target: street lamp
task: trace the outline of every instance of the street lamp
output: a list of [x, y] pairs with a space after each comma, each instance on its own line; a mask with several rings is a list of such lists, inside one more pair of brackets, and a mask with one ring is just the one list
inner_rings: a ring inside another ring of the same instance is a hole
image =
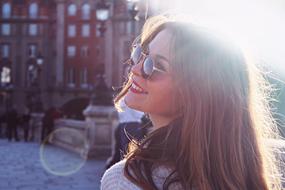
[[38, 86], [37, 85], [38, 89], [38, 95], [36, 103], [37, 107], [36, 105], [36, 111], [43, 111], [43, 107], [41, 95], [41, 76], [42, 66], [44, 61], [44, 57], [42, 56], [40, 52], [38, 52], [38, 54], [36, 58], [36, 62], [38, 66], [38, 84], [37, 82]]
[[39, 51], [37, 57], [35, 57], [29, 60], [28, 70], [28, 79], [31, 90], [27, 97], [28, 100], [27, 100], [31, 111], [38, 112], [42, 111], [43, 107], [42, 105], [41, 94], [41, 76], [42, 66], [44, 62], [44, 58], [41, 54]]
[[128, 10], [132, 20], [135, 21], [135, 20], [139, 20], [138, 16], [137, 16], [139, 11], [137, 3], [138, 3], [138, 0], [128, 0], [127, 3]]
[[[93, 93], [94, 93], [91, 98], [91, 104], [107, 104], [111, 102], [112, 98], [110, 99], [109, 97], [110, 93], [104, 79], [104, 71], [105, 73], [104, 64], [102, 63], [97, 66], [97, 72], [95, 88]], [[99, 28], [100, 36], [103, 37], [106, 30], [105, 22], [109, 19], [110, 13], [109, 5], [104, 1], [106, 0], [101, 0], [97, 3], [96, 8], [96, 15], [97, 21], [100, 23]], [[100, 62], [102, 62], [103, 58], [101, 53], [101, 55], [99, 58]], [[104, 43], [102, 40], [102, 44], [101, 48], [104, 49]]]
[[106, 4], [105, 0], [102, 0], [98, 2], [96, 6], [96, 16], [97, 20], [101, 23], [100, 24], [99, 30], [101, 37], [104, 37], [104, 34], [106, 30], [105, 22], [108, 20], [109, 16], [109, 11], [110, 13], [109, 7], [110, 6]]
[[127, 6], [129, 14], [131, 18], [131, 33], [133, 36], [133, 38], [136, 34], [135, 26], [135, 22], [139, 20], [138, 14], [139, 12], [138, 4], [138, 0], [127, 0]]

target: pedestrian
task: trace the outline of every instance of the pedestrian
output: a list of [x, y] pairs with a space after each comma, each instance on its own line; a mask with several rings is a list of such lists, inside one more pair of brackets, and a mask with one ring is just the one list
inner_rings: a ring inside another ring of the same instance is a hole
[[31, 116], [30, 112], [28, 108], [25, 108], [24, 114], [22, 116], [22, 120], [21, 118], [22, 125], [24, 132], [24, 138], [25, 142], [29, 141], [29, 136], [30, 122]]
[[0, 138], [3, 138], [5, 135], [5, 130], [4, 126], [5, 120], [5, 115], [6, 114], [2, 113], [0, 115]]
[[277, 167], [277, 161], [274, 156], [272, 148], [265, 139], [279, 136], [272, 131], [277, 131], [271, 116], [266, 94], [266, 82], [255, 66], [247, 60], [238, 46], [225, 39], [218, 34], [201, 26], [176, 20], [166, 16], [157, 16], [147, 21], [139, 38], [135, 41], [129, 62], [132, 66], [129, 80], [123, 89], [115, 99], [117, 106], [122, 99], [131, 108], [147, 113], [152, 121], [153, 127], [141, 143], [135, 143], [125, 159], [119, 162], [106, 171], [101, 180], [101, 190], [117, 190], [121, 189], [136, 190], [140, 189], [157, 190], [193, 189], [204, 190], [261, 190], [281, 189], [280, 182], [280, 173]]
[[47, 110], [46, 110], [42, 119], [42, 127], [41, 136], [41, 140], [43, 143], [45, 139], [50, 135], [54, 128], [54, 107], [51, 107]]
[[14, 138], [15, 141], [19, 141], [20, 140], [18, 136], [18, 127], [19, 121], [18, 114], [15, 108], [13, 107], [9, 109], [8, 108], [7, 114], [6, 112], [5, 118], [7, 125], [7, 132], [8, 140], [10, 141]]
[[111, 157], [107, 160], [105, 168], [107, 169], [122, 159], [127, 151], [130, 140], [131, 139], [133, 138], [139, 141], [142, 140], [145, 134], [145, 130], [141, 124], [141, 120], [144, 114], [143, 112], [137, 111], [128, 107], [124, 104], [124, 101], [121, 101], [121, 106], [120, 104], [121, 109], [122, 110], [118, 111], [119, 123], [114, 132], [114, 146], [112, 149], [112, 153]]

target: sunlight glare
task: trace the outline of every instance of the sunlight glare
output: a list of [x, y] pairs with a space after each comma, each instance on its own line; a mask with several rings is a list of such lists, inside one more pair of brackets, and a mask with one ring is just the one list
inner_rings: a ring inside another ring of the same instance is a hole
[[248, 1], [244, 0], [219, 0], [215, 1], [207, 0], [202, 0], [198, 1], [192, 0], [178, 0], [174, 2], [169, 0], [154, 0], [149, 3], [153, 10], [156, 10], [169, 12], [173, 12], [185, 15], [189, 15], [191, 21], [198, 24], [209, 27], [220, 32], [225, 34], [238, 44], [243, 48], [249, 50], [255, 54], [261, 60], [269, 65], [274, 69], [279, 71], [282, 70], [285, 77], [285, 62], [283, 57], [285, 54], [285, 46], [284, 48], [285, 40], [285, 1], [279, 0], [252, 0]]

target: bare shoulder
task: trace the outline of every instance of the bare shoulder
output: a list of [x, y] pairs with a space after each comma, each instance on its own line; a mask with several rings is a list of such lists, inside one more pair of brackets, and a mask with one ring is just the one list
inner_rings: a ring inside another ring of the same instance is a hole
[[128, 180], [124, 175], [125, 160], [122, 160], [114, 165], [105, 172], [101, 180], [101, 190], [125, 190], [130, 189], [134, 190], [138, 190], [141, 188], [139, 188]]

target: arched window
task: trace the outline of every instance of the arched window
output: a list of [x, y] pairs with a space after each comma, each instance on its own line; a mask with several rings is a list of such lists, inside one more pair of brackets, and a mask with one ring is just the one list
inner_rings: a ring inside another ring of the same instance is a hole
[[37, 18], [38, 16], [38, 7], [37, 3], [32, 3], [31, 5], [30, 3], [29, 10], [29, 17], [32, 18]]
[[75, 4], [70, 4], [68, 7], [68, 15], [71, 16], [75, 16], [76, 14], [77, 8]]
[[90, 19], [90, 5], [86, 3], [86, 5], [85, 3], [82, 7], [82, 19]]
[[4, 3], [2, 7], [2, 17], [5, 18], [10, 18], [11, 16], [11, 7], [10, 3]]

